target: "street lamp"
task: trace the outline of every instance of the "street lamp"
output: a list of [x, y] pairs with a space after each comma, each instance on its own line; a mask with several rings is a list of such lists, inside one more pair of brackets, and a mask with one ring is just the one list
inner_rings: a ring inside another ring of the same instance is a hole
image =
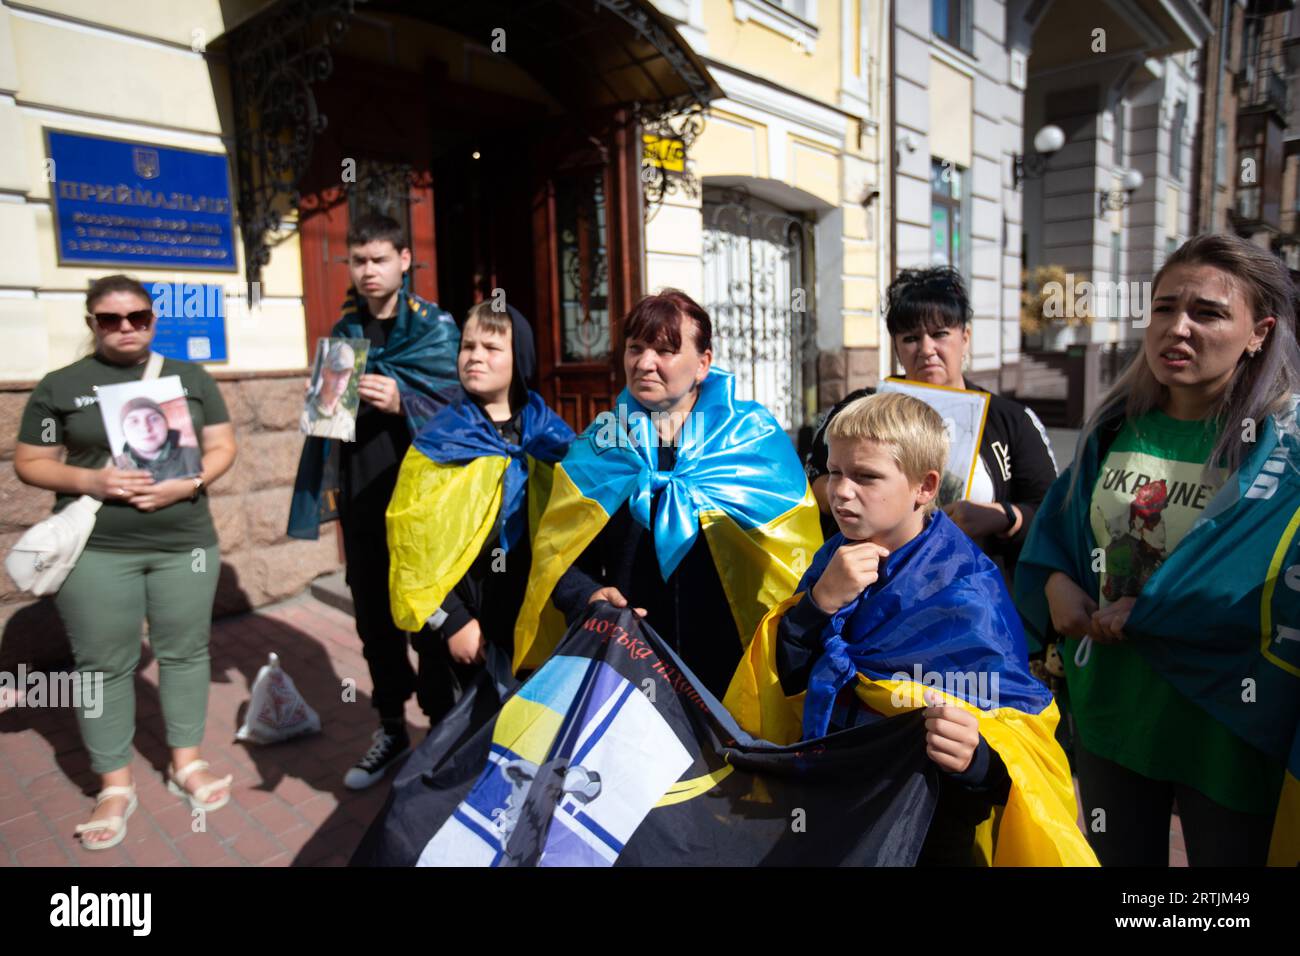
[[1137, 170], [1128, 170], [1121, 180], [1121, 189], [1115, 190], [1098, 190], [1099, 205], [1098, 210], [1098, 216], [1103, 218], [1108, 211], [1117, 211], [1121, 210], [1132, 201], [1134, 193], [1143, 185], [1144, 179], [1143, 175]]
[[1059, 126], [1050, 124], [1041, 128], [1035, 135], [1032, 144], [1035, 152], [1028, 154], [1013, 154], [1013, 188], [1020, 189], [1026, 179], [1042, 177], [1047, 158], [1062, 148], [1065, 143], [1065, 134]]

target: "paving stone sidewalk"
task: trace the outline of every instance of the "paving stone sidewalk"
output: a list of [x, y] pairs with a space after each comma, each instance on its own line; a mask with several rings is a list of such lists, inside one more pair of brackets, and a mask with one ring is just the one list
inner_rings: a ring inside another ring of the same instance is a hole
[[[204, 756], [218, 775], [234, 774], [234, 797], [228, 806], [207, 815], [207, 832], [194, 832], [190, 807], [164, 789], [163, 777], [168, 759], [157, 690], [158, 666], [145, 644], [142, 667], [136, 679], [137, 727], [134, 775], [141, 805], [129, 820], [127, 840], [109, 851], [84, 851], [73, 834], [75, 825], [88, 819], [99, 783], [81, 746], [73, 709], [10, 707], [0, 712], [0, 866], [231, 866], [344, 865], [381, 806], [389, 789], [387, 780], [359, 794], [342, 787], [343, 773], [366, 751], [377, 722], [369, 702], [370, 680], [351, 617], [305, 593], [289, 601], [215, 622], [211, 644], [213, 673]], [[250, 685], [271, 651], [278, 653], [283, 666], [322, 719], [322, 733], [270, 746], [253, 746], [235, 742], [234, 733], [248, 701]], [[407, 709], [413, 741], [423, 738], [424, 718], [412, 702]], [[356, 681], [355, 702], [343, 701], [346, 678]]]
[[[366, 828], [383, 805], [392, 775], [366, 792], [348, 791], [341, 783], [347, 768], [366, 751], [376, 724], [369, 700], [371, 685], [351, 616], [305, 593], [289, 601], [215, 622], [212, 639], [212, 682], [204, 754], [218, 775], [234, 774], [234, 797], [228, 806], [207, 816], [207, 832], [194, 832], [189, 806], [166, 791], [162, 778], [168, 759], [157, 692], [158, 665], [145, 645], [143, 665], [137, 677], [137, 729], [134, 773], [140, 801], [122, 845], [107, 851], [85, 852], [74, 835], [75, 824], [88, 820], [98, 782], [81, 747], [73, 710], [9, 706], [0, 712], [0, 866], [345, 866]], [[322, 719], [322, 733], [271, 746], [251, 746], [235, 742], [234, 733], [248, 701], [250, 685], [272, 650], [279, 655], [283, 666]], [[1171, 839], [1171, 864], [1187, 865], [1182, 836], [1175, 818]], [[424, 719], [412, 700], [406, 713], [413, 742], [424, 737]], [[344, 701], [344, 680], [355, 679], [355, 702]]]

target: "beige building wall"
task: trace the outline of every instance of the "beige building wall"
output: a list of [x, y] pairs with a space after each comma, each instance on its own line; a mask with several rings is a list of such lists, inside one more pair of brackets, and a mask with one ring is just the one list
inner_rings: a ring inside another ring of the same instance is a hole
[[[284, 535], [301, 440], [297, 426], [302, 400], [302, 372], [307, 362], [300, 253], [292, 223], [286, 224], [287, 240], [276, 245], [262, 279], [260, 308], [244, 307], [242, 272], [182, 271], [114, 266], [62, 266], [57, 259], [51, 189], [59, 170], [49, 168], [44, 130], [52, 129], [228, 155], [234, 144], [228, 80], [220, 64], [205, 57], [203, 51], [223, 31], [223, 15], [239, 21], [266, 0], [29, 0], [19, 8], [0, 2], [0, 333], [5, 347], [0, 350], [0, 553], [6, 552], [28, 527], [50, 514], [54, 494], [19, 483], [13, 464], [18, 423], [34, 380], [89, 353], [93, 339], [84, 322], [84, 292], [93, 277], [124, 271], [144, 281], [193, 282], [221, 286], [226, 294], [227, 363], [210, 363], [235, 425], [239, 455], [232, 470], [211, 487], [211, 506], [223, 564], [214, 613], [220, 617], [292, 596], [318, 576], [339, 568], [339, 540], [328, 524], [317, 541], [292, 541]], [[66, 647], [52, 603], [18, 591], [7, 577], [0, 574], [0, 649], [38, 634], [42, 647]], [[234, 245], [242, 267], [242, 242], [236, 225]], [[231, 162], [232, 202], [237, 198]]]
[[[688, 152], [688, 170], [698, 184], [742, 188], [760, 199], [807, 218], [814, 234], [815, 252], [818, 380], [809, 404], [823, 408], [850, 387], [876, 380], [876, 354], [851, 362], [853, 350], [876, 350], [880, 344], [880, 267], [885, 229], [881, 227], [887, 185], [880, 171], [882, 97], [878, 93], [887, 0], [808, 0], [805, 19], [787, 15], [763, 0], [655, 0], [708, 65], [726, 97], [711, 104], [704, 129]], [[689, 290], [703, 285], [701, 202], [674, 195], [646, 222], [646, 287], [649, 292], [671, 284]]]
[[[0, 322], [10, 346], [0, 354], [0, 381], [32, 380], [85, 354], [91, 339], [84, 323], [84, 290], [93, 278], [121, 270], [142, 280], [220, 284], [227, 294], [226, 331], [229, 361], [206, 365], [213, 370], [301, 369], [307, 362], [299, 245], [290, 223], [287, 240], [277, 245], [262, 280], [260, 308], [247, 308], [242, 272], [148, 269], [125, 266], [65, 266], [58, 263], [50, 180], [59, 173], [48, 165], [44, 130], [51, 129], [227, 154], [233, 146], [228, 78], [220, 64], [209, 60], [202, 51], [224, 31], [223, 15], [238, 17], [262, 4], [197, 0], [182, 3], [147, 0], [129, 4], [76, 0], [35, 0], [19, 9], [0, 5], [0, 259]], [[235, 244], [242, 271], [242, 242], [236, 225]], [[232, 203], [237, 197], [231, 162]]]

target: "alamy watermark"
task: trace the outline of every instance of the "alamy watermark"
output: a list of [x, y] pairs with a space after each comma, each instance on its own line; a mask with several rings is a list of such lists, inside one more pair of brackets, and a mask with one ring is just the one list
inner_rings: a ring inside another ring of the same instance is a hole
[[982, 710], [990, 710], [998, 708], [1000, 677], [999, 673], [983, 671], [923, 671], [919, 663], [914, 665], [912, 673], [900, 671], [893, 674], [891, 680], [903, 683], [891, 692], [891, 703], [896, 709], [914, 705], [923, 694], [919, 687], [941, 690], [950, 696], [966, 701]]
[[80, 708], [86, 718], [98, 718], [103, 712], [103, 673], [60, 672], [52, 673], [36, 670], [29, 671], [25, 664], [20, 664], [15, 673], [0, 670], [0, 712], [13, 708]]
[[1149, 324], [1150, 308], [1153, 290], [1151, 282], [1127, 282], [1075, 280], [1073, 273], [1067, 273], [1064, 284], [1055, 280], [1044, 283], [1042, 287], [1042, 314], [1045, 319], [1106, 318], [1116, 319], [1129, 318], [1134, 319], [1134, 328], [1144, 328]]
[[81, 892], [79, 885], [73, 885], [67, 893], [55, 893], [50, 899], [50, 925], [57, 928], [100, 927], [115, 927], [130, 928], [134, 937], [148, 936], [151, 932], [152, 894], [147, 892]]
[[[616, 411], [604, 411], [596, 416], [592, 441], [596, 448], [604, 450], [616, 447], [647, 448], [668, 447], [698, 447], [703, 437], [704, 426], [703, 415], [697, 412], [687, 413], [683, 416], [678, 413], [633, 411], [629, 413], [626, 406], [620, 405]], [[674, 431], [672, 426], [680, 419], [680, 427]], [[664, 437], [665, 430], [671, 437]]]

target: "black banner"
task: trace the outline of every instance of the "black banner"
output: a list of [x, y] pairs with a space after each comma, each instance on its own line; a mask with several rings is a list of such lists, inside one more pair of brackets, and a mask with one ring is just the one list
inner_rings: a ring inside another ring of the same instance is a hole
[[571, 630], [546, 664], [514, 690], [496, 660], [410, 758], [396, 779], [389, 802], [362, 842], [352, 864], [391, 866], [594, 866], [913, 865], [924, 842], [936, 801], [935, 769], [925, 754], [923, 719], [919, 712], [784, 748], [751, 739], [701, 686], [665, 642], [629, 610], [602, 603]]

